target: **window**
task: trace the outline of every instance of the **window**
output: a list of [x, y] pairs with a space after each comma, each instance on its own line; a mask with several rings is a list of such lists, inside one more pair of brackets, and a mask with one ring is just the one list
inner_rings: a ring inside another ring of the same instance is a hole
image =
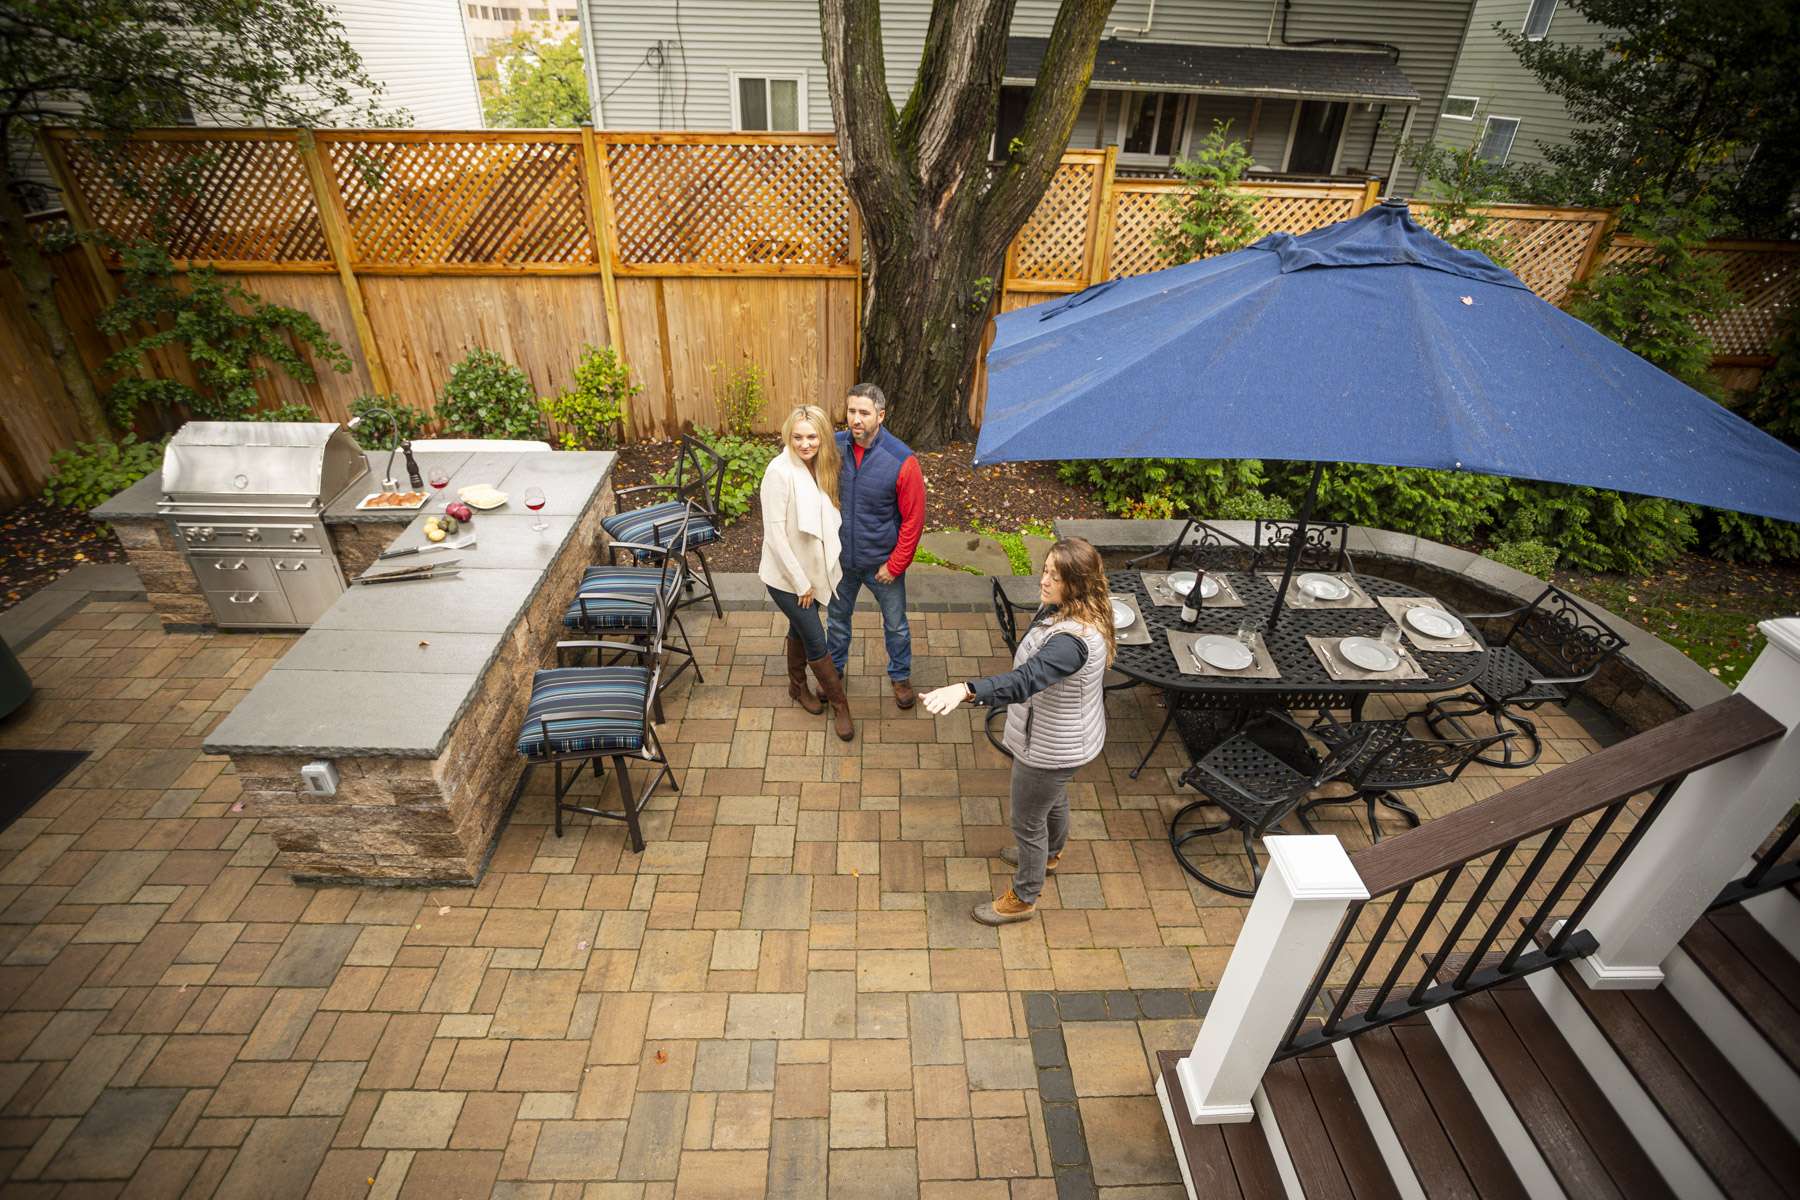
[[1558, 0], [1531, 0], [1523, 29], [1523, 37], [1530, 41], [1541, 40], [1547, 36], [1556, 6]]
[[1488, 117], [1477, 151], [1477, 158], [1499, 165], [1506, 163], [1520, 123], [1517, 118]]
[[1475, 97], [1455, 96], [1446, 96], [1440, 115], [1446, 119], [1465, 120], [1472, 120], [1479, 105], [1479, 99]]
[[479, 18], [481, 14], [480, 6], [469, 2], [466, 6], [467, 15], [471, 18]]
[[1121, 106], [1119, 141], [1122, 154], [1169, 159], [1183, 149], [1188, 97], [1177, 93], [1129, 92]]
[[1003, 86], [1000, 91], [991, 158], [996, 161], [1002, 161], [1010, 157], [1010, 144], [1022, 129], [1025, 115], [1032, 89], [1028, 87], [1014, 86]]
[[528, 15], [530, 20], [535, 21], [547, 21], [551, 19], [551, 12], [548, 8], [538, 7], [528, 8]]
[[806, 78], [804, 73], [781, 75], [751, 75], [732, 72], [733, 127], [742, 131], [805, 131]]
[[518, 7], [497, 7], [493, 9], [496, 19], [516, 22], [522, 19], [522, 10]]

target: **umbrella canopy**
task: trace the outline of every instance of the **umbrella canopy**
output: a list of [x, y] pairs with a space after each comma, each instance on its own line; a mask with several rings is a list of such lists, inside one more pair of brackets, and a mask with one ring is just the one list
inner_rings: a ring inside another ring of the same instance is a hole
[[1455, 469], [1640, 493], [1788, 520], [1800, 520], [1800, 454], [1539, 297], [1484, 256], [1454, 249], [1413, 222], [1403, 203], [1389, 202], [1352, 219], [1298, 237], [1278, 233], [1233, 253], [1094, 287], [1067, 299], [1001, 315], [988, 359], [988, 394], [975, 462], [1128, 457], [1263, 458]]

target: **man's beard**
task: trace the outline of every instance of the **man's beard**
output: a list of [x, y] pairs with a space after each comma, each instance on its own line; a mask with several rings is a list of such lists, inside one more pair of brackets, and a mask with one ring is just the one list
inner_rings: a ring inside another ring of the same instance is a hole
[[872, 443], [881, 428], [877, 426], [863, 434], [852, 429], [852, 438], [855, 443], [866, 450]]

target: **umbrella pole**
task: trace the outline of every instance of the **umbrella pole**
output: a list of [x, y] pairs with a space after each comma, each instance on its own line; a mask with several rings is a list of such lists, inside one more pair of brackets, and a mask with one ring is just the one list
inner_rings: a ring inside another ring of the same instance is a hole
[[1291, 539], [1275, 601], [1267, 627], [1271, 631], [1275, 629], [1284, 610], [1284, 601], [1295, 567], [1304, 544], [1305, 535], [1315, 507], [1317, 493], [1325, 465], [1319, 461], [1314, 468], [1297, 521], [1297, 527]]

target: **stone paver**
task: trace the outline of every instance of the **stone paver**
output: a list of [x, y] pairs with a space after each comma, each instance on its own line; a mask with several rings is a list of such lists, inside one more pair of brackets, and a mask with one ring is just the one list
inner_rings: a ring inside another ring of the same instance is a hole
[[[230, 763], [200, 753], [201, 740], [293, 642], [289, 636], [166, 634], [142, 602], [89, 602], [28, 648], [37, 696], [0, 728], [0, 746], [87, 749], [91, 757], [0, 836], [0, 1175], [13, 1187], [220, 1197], [554, 1195], [621, 1197], [967, 1197], [1047, 1200], [1063, 1186], [1159, 1197], [1179, 1180], [1150, 1084], [1155, 1050], [1186, 1044], [1222, 971], [1247, 906], [1192, 883], [1170, 860], [1165, 833], [1183, 753], [1170, 738], [1138, 781], [1127, 775], [1162, 717], [1154, 696], [1132, 691], [1111, 696], [1108, 752], [1071, 785], [1074, 837], [1032, 923], [994, 931], [968, 921], [969, 906], [1005, 886], [1007, 763], [965, 713], [940, 720], [892, 704], [874, 612], [862, 613], [848, 678], [860, 736], [846, 745], [786, 700], [777, 622], [767, 613], [683, 614], [708, 681], [670, 690], [663, 733], [683, 789], [659, 792], [644, 815], [646, 853], [630, 854], [619, 826], [578, 821], [554, 837], [545, 779], [521, 797], [479, 887], [425, 891], [295, 885], [240, 792]], [[1006, 666], [990, 614], [915, 616], [915, 679], [923, 686]], [[1479, 768], [1418, 800], [1435, 817], [1495, 792], [1496, 774]], [[1547, 711], [1545, 769], [1590, 752], [1597, 743], [1563, 712]], [[1320, 815], [1353, 849], [1365, 842], [1348, 809]]]

